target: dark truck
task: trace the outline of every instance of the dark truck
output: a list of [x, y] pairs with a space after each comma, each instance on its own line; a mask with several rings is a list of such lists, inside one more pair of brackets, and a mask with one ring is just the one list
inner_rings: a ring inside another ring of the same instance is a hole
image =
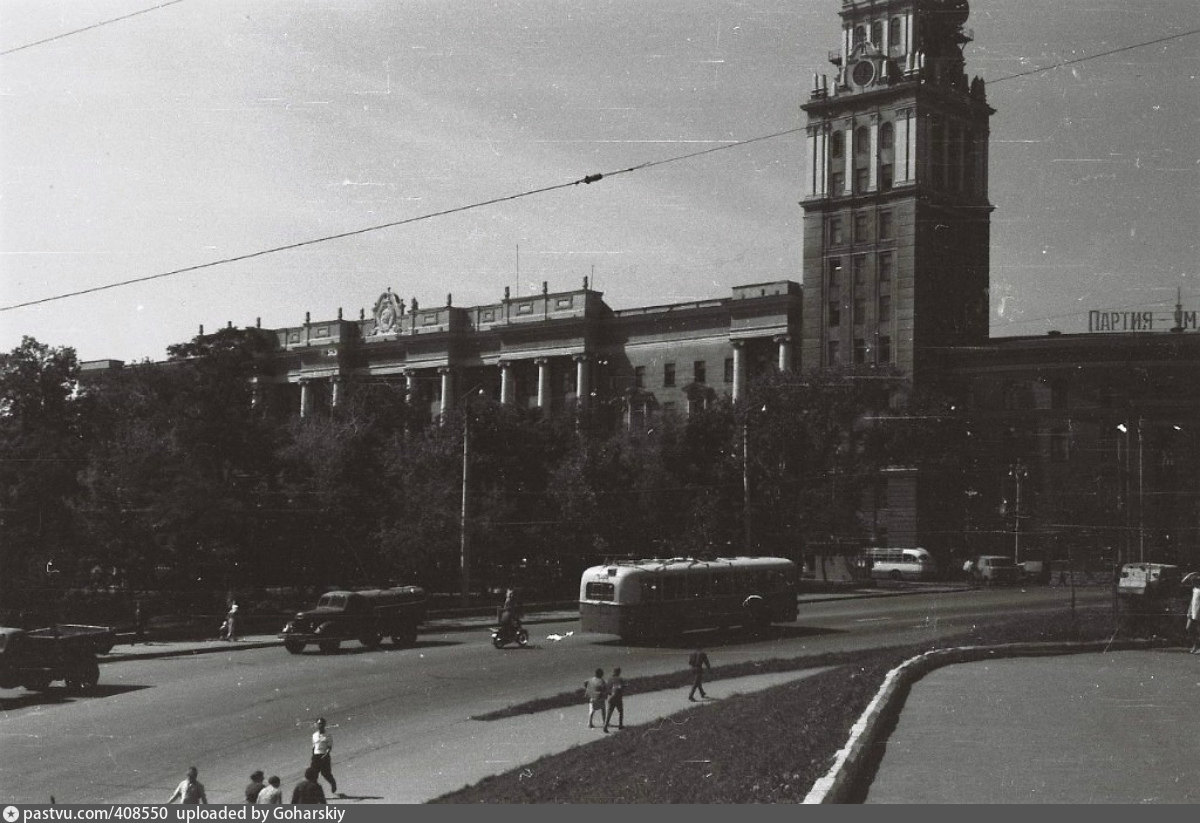
[[1184, 574], [1179, 566], [1171, 564], [1136, 562], [1125, 564], [1120, 568], [1116, 582], [1118, 615], [1118, 625], [1122, 632], [1129, 635], [1157, 636], [1178, 640], [1183, 635], [1192, 587], [1183, 585]]
[[55, 681], [63, 681], [69, 690], [83, 693], [95, 687], [99, 679], [99, 668], [96, 658], [97, 647], [105, 642], [104, 634], [109, 631], [103, 627], [52, 626], [33, 630], [0, 627], [0, 688], [13, 688], [21, 686], [31, 690], [46, 690]]
[[424, 590], [415, 586], [393, 588], [362, 591], [331, 591], [322, 595], [313, 609], [301, 612], [285, 625], [280, 636], [288, 653], [300, 654], [309, 643], [315, 643], [323, 653], [336, 652], [343, 641], [356, 640], [369, 649], [377, 648], [384, 637], [389, 637], [396, 647], [415, 645], [419, 625], [425, 616], [426, 598]]

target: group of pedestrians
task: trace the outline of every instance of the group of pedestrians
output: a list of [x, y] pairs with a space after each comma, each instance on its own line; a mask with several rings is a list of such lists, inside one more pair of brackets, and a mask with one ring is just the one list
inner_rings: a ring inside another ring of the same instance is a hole
[[620, 667], [616, 667], [606, 682], [603, 668], [597, 668], [593, 676], [584, 682], [584, 691], [589, 704], [588, 728], [594, 728], [594, 718], [597, 710], [600, 714], [600, 718], [603, 722], [603, 732], [608, 733], [614, 713], [618, 716], [618, 729], [623, 729], [623, 699], [625, 686]]
[[[603, 668], [597, 668], [592, 677], [585, 681], [583, 688], [588, 706], [588, 728], [595, 728], [595, 716], [599, 712], [603, 732], [608, 734], [615, 713], [617, 720], [617, 729], [623, 729], [624, 712], [623, 701], [626, 686], [621, 674], [621, 667], [616, 667], [606, 681]], [[692, 675], [692, 684], [688, 696], [688, 701], [695, 702], [697, 691], [701, 699], [708, 698], [703, 688], [703, 677], [706, 669], [711, 670], [711, 664], [707, 655], [703, 649], [697, 648], [689, 656], [688, 662]]]
[[[332, 773], [331, 757], [333, 746], [332, 736], [327, 730], [327, 721], [323, 717], [318, 719], [312, 737], [310, 762], [304, 773], [304, 778], [294, 786], [291, 797], [291, 804], [327, 804], [327, 797], [317, 778], [324, 777], [329, 784], [331, 793], [337, 795], [337, 783]], [[280, 777], [273, 775], [264, 782], [264, 772], [256, 769], [250, 776], [250, 782], [244, 790], [245, 802], [249, 804], [278, 805], [284, 803]], [[208, 804], [205, 788], [198, 780], [198, 769], [192, 765], [167, 802], [169, 804], [177, 801], [182, 804]]]

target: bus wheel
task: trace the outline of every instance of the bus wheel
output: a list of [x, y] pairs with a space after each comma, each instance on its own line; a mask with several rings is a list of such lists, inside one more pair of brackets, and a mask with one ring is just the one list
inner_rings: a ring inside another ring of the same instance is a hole
[[902, 576], [901, 572], [897, 570], [890, 571], [890, 578], [892, 581], [899, 582], [902, 580]]

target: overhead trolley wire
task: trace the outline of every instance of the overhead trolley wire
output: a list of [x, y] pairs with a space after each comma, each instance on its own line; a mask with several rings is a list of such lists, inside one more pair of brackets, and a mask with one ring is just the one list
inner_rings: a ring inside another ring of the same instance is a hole
[[[775, 132], [658, 160], [650, 161], [610, 172], [590, 174], [573, 181], [546, 186], [426, 214], [282, 245], [172, 270], [8, 305], [0, 307], [0, 312], [4, 312], [192, 272], [322, 243], [467, 211], [584, 184], [590, 184], [603, 179], [694, 158], [712, 153], [770, 140], [804, 131], [804, 126]], [[1040, 67], [986, 81], [990, 85], [1151, 45], [1200, 34], [1200, 28], [1182, 32]], [[110, 20], [0, 53], [5, 54], [176, 3], [184, 0], [169, 0], [161, 5]]]
[[287, 244], [162, 272], [0, 307], [0, 312], [22, 308], [178, 275], [323, 243], [471, 210], [585, 184], [595, 183], [603, 179], [680, 161], [703, 155], [772, 139], [802, 130], [795, 128], [788, 130], [732, 142], [672, 157], [650, 161], [614, 171], [590, 174], [573, 181], [550, 185], [460, 206]]
[[8, 49], [0, 52], [0, 56], [3, 56], [48, 43], [134, 17], [179, 3], [185, 0], [168, 0], [159, 5], [139, 10], [117, 17], [98, 22], [94, 24]]

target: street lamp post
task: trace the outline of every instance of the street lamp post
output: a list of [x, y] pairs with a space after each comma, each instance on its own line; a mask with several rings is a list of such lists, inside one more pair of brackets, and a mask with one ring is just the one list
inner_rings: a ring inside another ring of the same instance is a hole
[[1026, 468], [1022, 463], [1018, 462], [1010, 467], [1009, 476], [1014, 477], [1015, 485], [1014, 526], [1014, 565], [1020, 565], [1020, 534], [1021, 500], [1022, 482], [1029, 475]]
[[[1145, 563], [1144, 526], [1144, 461], [1143, 438], [1143, 419], [1139, 417], [1137, 421], [1138, 473], [1138, 532], [1139, 562]], [[1128, 442], [1129, 428], [1122, 422], [1116, 428], [1125, 436], [1126, 444], [1126, 473], [1129, 474], [1129, 446]]]

